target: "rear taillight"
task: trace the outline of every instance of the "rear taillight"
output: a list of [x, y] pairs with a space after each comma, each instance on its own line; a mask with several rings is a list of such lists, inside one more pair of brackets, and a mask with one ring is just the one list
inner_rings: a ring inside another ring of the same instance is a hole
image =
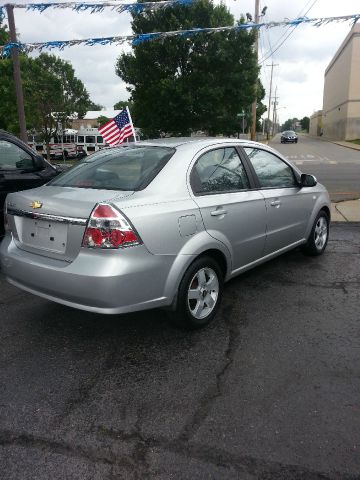
[[139, 236], [131, 224], [116, 208], [109, 204], [98, 204], [93, 210], [91, 214], [83, 237], [82, 246], [84, 247], [108, 249], [114, 249], [128, 247], [138, 245], [142, 243]]

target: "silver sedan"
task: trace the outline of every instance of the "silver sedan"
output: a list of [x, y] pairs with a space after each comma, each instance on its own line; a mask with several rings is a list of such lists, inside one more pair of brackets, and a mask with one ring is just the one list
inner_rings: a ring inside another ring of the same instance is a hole
[[313, 176], [302, 173], [276, 151], [262, 144], [232, 139], [179, 138], [142, 142], [102, 150], [42, 187], [8, 195], [6, 203], [5, 226], [7, 232], [0, 249], [1, 267], [9, 282], [29, 292], [75, 308], [107, 314], [117, 314], [165, 306], [175, 321], [183, 327], [198, 328], [207, 324], [216, 314], [221, 300], [224, 282], [245, 271], [298, 246], [311, 255], [321, 255], [326, 247], [329, 233], [330, 203], [327, 191]]

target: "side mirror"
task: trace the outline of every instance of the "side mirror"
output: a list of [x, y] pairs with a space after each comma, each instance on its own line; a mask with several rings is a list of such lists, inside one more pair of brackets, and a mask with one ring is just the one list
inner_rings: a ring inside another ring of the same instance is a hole
[[301, 178], [300, 183], [301, 183], [301, 187], [313, 187], [317, 185], [317, 180], [315, 176], [308, 174], [301, 174]]
[[33, 158], [34, 166], [36, 170], [40, 170], [44, 169], [45, 165], [44, 164], [43, 158], [40, 156], [34, 156]]

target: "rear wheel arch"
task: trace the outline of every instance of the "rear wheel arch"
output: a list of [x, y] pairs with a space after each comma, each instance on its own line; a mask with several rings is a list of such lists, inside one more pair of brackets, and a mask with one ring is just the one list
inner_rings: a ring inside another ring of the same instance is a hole
[[209, 257], [214, 259], [218, 264], [222, 272], [223, 276], [224, 280], [225, 279], [230, 270], [227, 259], [223, 252], [219, 250], [215, 249], [208, 249], [203, 252], [197, 256], [195, 260], [202, 257]]
[[194, 255], [178, 255], [173, 264], [167, 279], [165, 287], [164, 295], [172, 299], [171, 305], [171, 309], [175, 308], [177, 301], [178, 290], [181, 282], [184, 276], [193, 263], [202, 258], [209, 257], [213, 259], [218, 264], [222, 274], [224, 281], [226, 281], [228, 275], [231, 270], [231, 259], [229, 254], [227, 258], [226, 253], [217, 248], [209, 248]]
[[[220, 305], [222, 296], [224, 279], [224, 273], [221, 269], [225, 268], [224, 259], [212, 250], [207, 250], [193, 259], [185, 271], [180, 281], [172, 306], [168, 314], [173, 323], [182, 328], [189, 329], [197, 329], [206, 326], [215, 316]], [[223, 264], [220, 266], [219, 260]]]

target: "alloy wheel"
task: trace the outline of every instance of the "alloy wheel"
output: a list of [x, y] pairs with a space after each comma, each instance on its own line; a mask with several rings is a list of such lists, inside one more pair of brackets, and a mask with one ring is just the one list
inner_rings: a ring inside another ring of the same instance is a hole
[[316, 224], [314, 232], [314, 241], [316, 248], [320, 251], [321, 251], [326, 243], [328, 235], [328, 223], [325, 217], [324, 216], [320, 216]]
[[207, 267], [203, 267], [196, 272], [189, 285], [187, 297], [188, 301], [188, 307], [191, 315], [197, 319], [202, 319], [211, 314], [215, 307], [219, 296], [219, 281], [216, 272], [211, 268]]

